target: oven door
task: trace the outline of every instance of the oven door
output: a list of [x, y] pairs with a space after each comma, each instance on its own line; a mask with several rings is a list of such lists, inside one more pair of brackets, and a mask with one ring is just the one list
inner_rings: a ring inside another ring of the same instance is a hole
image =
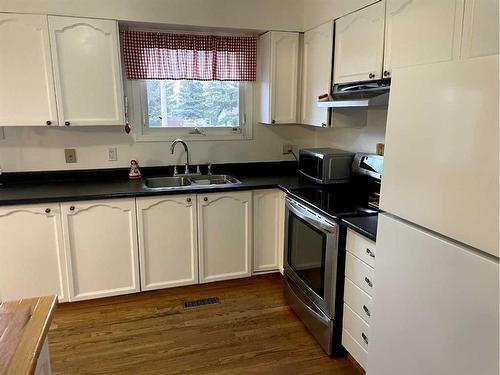
[[337, 275], [338, 243], [339, 228], [337, 224], [328, 220], [324, 217], [291, 198], [289, 196], [286, 201], [285, 271], [286, 275], [294, 280], [302, 290], [330, 319], [334, 318], [334, 307]]

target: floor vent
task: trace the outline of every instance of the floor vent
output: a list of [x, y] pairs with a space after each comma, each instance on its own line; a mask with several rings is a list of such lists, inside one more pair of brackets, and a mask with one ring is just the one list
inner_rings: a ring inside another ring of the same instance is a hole
[[218, 297], [211, 297], [213, 298], [199, 299], [200, 300], [187, 301], [183, 303], [185, 309], [186, 308], [193, 308], [200, 307], [206, 305], [220, 304], [220, 301]]

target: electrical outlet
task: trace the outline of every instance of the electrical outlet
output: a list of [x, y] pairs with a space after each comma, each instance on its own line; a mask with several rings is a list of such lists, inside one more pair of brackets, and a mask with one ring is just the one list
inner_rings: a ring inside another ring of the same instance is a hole
[[76, 163], [77, 161], [76, 153], [76, 149], [64, 149], [65, 159], [66, 163]]
[[293, 145], [289, 144], [282, 144], [282, 154], [291, 154], [293, 151]]
[[117, 148], [115, 147], [109, 147], [108, 150], [108, 161], [117, 161]]

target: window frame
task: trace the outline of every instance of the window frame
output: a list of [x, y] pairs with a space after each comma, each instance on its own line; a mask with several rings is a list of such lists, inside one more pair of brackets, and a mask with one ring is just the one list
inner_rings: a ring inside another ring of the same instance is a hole
[[136, 141], [140, 142], [171, 141], [177, 138], [181, 138], [185, 140], [194, 141], [231, 140], [248, 140], [252, 139], [253, 133], [252, 119], [253, 105], [253, 82], [239, 82], [240, 86], [239, 94], [240, 124], [238, 132], [234, 132], [232, 127], [206, 127], [198, 128], [203, 134], [191, 134], [197, 128], [193, 127], [173, 128], [152, 128], [148, 126], [148, 118], [147, 89], [145, 80], [127, 80], [131, 88], [133, 97], [131, 110], [140, 116], [134, 116], [135, 122], [140, 126], [135, 126]]

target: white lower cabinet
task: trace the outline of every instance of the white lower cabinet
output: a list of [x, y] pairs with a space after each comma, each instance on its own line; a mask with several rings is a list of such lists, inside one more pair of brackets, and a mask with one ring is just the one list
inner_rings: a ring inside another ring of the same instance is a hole
[[198, 195], [198, 228], [199, 250], [199, 277], [200, 283], [251, 276], [252, 234], [252, 191], [243, 191], [241, 192], [230, 192], [203, 194]]
[[141, 290], [152, 290], [170, 287], [194, 284], [198, 284], [198, 260], [196, 195], [173, 195], [158, 197], [151, 197], [137, 198], [137, 206], [141, 283]]
[[61, 223], [60, 208], [58, 203], [50, 203], [48, 204], [26, 205], [0, 207], [0, 300], [3, 301], [47, 295], [58, 295], [60, 302], [68, 299], [66, 267], [64, 256], [63, 240]]
[[372, 318], [373, 302], [374, 272], [376, 246], [374, 242], [349, 229], [347, 235], [344, 298], [343, 321], [342, 344], [351, 355], [360, 365], [364, 369], [366, 369], [368, 352], [369, 338], [369, 330]]
[[171, 287], [246, 277], [251, 276], [252, 272], [269, 272], [283, 270], [284, 194], [275, 188], [267, 190], [176, 195], [27, 205], [0, 207], [0, 301], [54, 294], [59, 296], [59, 302], [76, 301]]
[[264, 190], [257, 190], [253, 192], [253, 272], [266, 272], [282, 270], [283, 266], [284, 236], [284, 224], [285, 196], [283, 192], [277, 189], [268, 189]]
[[62, 203], [61, 207], [68, 272], [70, 301], [74, 301], [136, 292], [140, 290], [139, 277], [135, 198], [103, 200], [80, 202]]

